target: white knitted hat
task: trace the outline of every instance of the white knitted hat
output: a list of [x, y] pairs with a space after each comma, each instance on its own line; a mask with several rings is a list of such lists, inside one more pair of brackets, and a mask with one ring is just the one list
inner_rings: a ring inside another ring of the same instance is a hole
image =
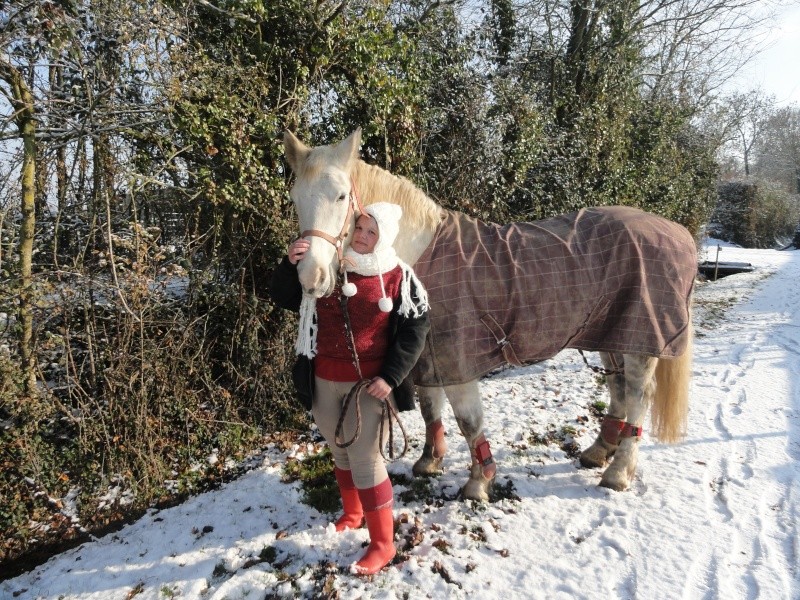
[[377, 224], [379, 232], [379, 238], [375, 247], [375, 251], [391, 246], [394, 242], [399, 232], [399, 222], [402, 216], [402, 210], [400, 206], [384, 202], [378, 202], [364, 207], [364, 212], [374, 218]]
[[[393, 306], [393, 300], [386, 295], [383, 279], [384, 269], [389, 270], [398, 264], [392, 244], [399, 232], [399, 221], [402, 215], [402, 209], [397, 205], [384, 202], [379, 202], [364, 207], [364, 213], [375, 220], [378, 230], [378, 239], [370, 259], [374, 262], [373, 273], [379, 276], [382, 296], [378, 303], [380, 310], [384, 312], [390, 312]], [[356, 286], [347, 280], [347, 270], [344, 271], [345, 282], [342, 288], [342, 293], [346, 296], [351, 297], [357, 293]], [[361, 256], [354, 256], [351, 251], [347, 256], [359, 262], [359, 267], [364, 268]]]

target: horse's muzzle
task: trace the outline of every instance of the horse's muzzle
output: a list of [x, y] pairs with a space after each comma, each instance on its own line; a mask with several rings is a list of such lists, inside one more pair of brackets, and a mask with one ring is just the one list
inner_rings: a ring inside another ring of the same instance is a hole
[[305, 293], [313, 296], [317, 298], [330, 295], [334, 290], [336, 281], [335, 274], [332, 269], [327, 269], [316, 266], [311, 266], [305, 269], [300, 268], [298, 272], [301, 285]]

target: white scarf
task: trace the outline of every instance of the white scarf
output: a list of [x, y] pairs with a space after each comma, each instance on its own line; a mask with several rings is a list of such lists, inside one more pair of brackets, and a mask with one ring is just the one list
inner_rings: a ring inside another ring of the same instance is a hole
[[[411, 267], [398, 257], [393, 247], [389, 246], [368, 254], [359, 254], [348, 247], [344, 256], [345, 272], [344, 277], [345, 283], [342, 287], [343, 294], [346, 286], [353, 286], [349, 289], [355, 290], [355, 286], [347, 281], [347, 273], [351, 272], [365, 276], [380, 276], [382, 294], [385, 298], [385, 293], [382, 275], [390, 271], [399, 265], [402, 271], [401, 294], [401, 301], [398, 311], [399, 315], [418, 317], [429, 309], [427, 292]], [[297, 354], [313, 358], [317, 353], [316, 337], [318, 329], [316, 307], [316, 298], [312, 295], [304, 293], [301, 302], [297, 341], [295, 347]], [[412, 282], [416, 290], [417, 302], [412, 297], [411, 290]], [[358, 291], [353, 291], [352, 295]]]

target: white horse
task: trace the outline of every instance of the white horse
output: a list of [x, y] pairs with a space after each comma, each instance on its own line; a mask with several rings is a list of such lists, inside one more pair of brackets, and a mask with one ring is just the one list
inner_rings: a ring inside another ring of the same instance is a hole
[[[483, 414], [477, 379], [502, 363], [525, 364], [552, 357], [563, 348], [599, 351], [612, 398], [597, 440], [581, 454], [580, 463], [587, 467], [605, 467], [600, 485], [617, 490], [626, 490], [636, 470], [641, 430], [649, 408], [655, 438], [674, 443], [685, 435], [692, 356], [690, 310], [692, 286], [697, 265], [694, 239], [678, 224], [632, 209], [592, 209], [558, 219], [505, 226], [486, 225], [455, 212], [445, 210], [407, 180], [359, 159], [360, 129], [338, 144], [309, 148], [287, 130], [284, 137], [285, 155], [296, 177], [291, 193], [303, 234], [311, 243], [305, 258], [297, 264], [303, 292], [319, 297], [335, 292], [342, 247], [347, 245], [358, 206], [380, 201], [395, 203], [403, 208], [400, 232], [394, 244], [399, 257], [415, 269], [429, 292], [432, 326], [425, 352], [413, 374], [426, 427], [426, 447], [413, 469], [415, 476], [439, 473], [446, 450], [441, 419], [446, 398], [474, 458], [469, 479], [461, 492], [468, 499], [487, 500], [497, 470], [483, 431]], [[490, 243], [483, 238], [448, 246], [443, 231], [446, 222], [460, 234], [472, 228], [506, 244], [485, 258], [477, 257], [477, 249]], [[443, 286], [451, 272], [441, 261], [458, 254], [468, 259], [467, 273], [481, 271], [496, 279], [476, 286], [464, 272], [452, 275], [462, 287], [455, 292]], [[508, 318], [494, 310], [499, 304], [519, 310]], [[512, 275], [507, 277], [495, 270], [504, 262], [511, 263]], [[460, 340], [465, 328], [481, 339]], [[534, 327], [534, 333], [517, 330], [523, 322]], [[631, 274], [637, 279], [629, 285], [619, 283]], [[542, 296], [546, 286], [556, 292], [551, 298]], [[523, 267], [532, 267], [533, 275], [523, 275]], [[482, 293], [491, 298], [475, 300]]]

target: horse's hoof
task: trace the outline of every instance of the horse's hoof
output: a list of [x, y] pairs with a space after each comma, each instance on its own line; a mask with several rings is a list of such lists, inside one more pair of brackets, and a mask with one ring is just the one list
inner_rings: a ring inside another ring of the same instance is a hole
[[599, 484], [602, 487], [608, 488], [617, 491], [624, 491], [628, 489], [631, 478], [628, 474], [626, 469], [614, 469], [612, 464], [604, 473]]
[[429, 457], [424, 456], [416, 461], [412, 468], [412, 472], [415, 477], [420, 477], [437, 475], [442, 473], [442, 466], [443, 458]]
[[606, 463], [606, 459], [607, 455], [605, 451], [594, 446], [592, 446], [580, 454], [579, 460], [582, 467], [587, 468], [596, 468], [603, 467]]
[[603, 438], [599, 436], [589, 448], [582, 452], [579, 458], [581, 466], [588, 468], [597, 468], [605, 466], [607, 461], [611, 459], [619, 446], [609, 444], [602, 439]]
[[629, 485], [627, 481], [613, 480], [610, 478], [603, 477], [600, 482], [599, 486], [611, 489], [615, 491], [621, 492], [627, 490]]
[[481, 502], [488, 502], [490, 498], [489, 493], [494, 481], [494, 478], [490, 480], [485, 479], [481, 481], [478, 481], [470, 478], [462, 489], [462, 494], [464, 498], [474, 500]]
[[492, 462], [489, 469], [491, 476], [487, 477], [484, 473], [483, 467], [477, 464], [472, 465], [470, 477], [462, 489], [461, 492], [464, 498], [487, 503], [490, 499], [490, 493], [496, 477], [496, 470]]

